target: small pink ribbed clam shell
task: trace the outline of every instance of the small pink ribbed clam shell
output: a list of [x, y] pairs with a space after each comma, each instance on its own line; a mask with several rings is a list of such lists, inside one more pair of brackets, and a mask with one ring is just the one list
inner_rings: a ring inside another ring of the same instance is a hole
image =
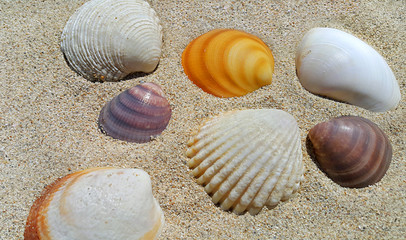
[[160, 135], [161, 133], [167, 126], [171, 117], [171, 108], [169, 103], [165, 97], [163, 92], [159, 85], [152, 83], [143, 83], [127, 90], [115, 97], [102, 108], [99, 118], [99, 126], [103, 132], [114, 138], [130, 142], [135, 142], [142, 143], [150, 141], [152, 137]]

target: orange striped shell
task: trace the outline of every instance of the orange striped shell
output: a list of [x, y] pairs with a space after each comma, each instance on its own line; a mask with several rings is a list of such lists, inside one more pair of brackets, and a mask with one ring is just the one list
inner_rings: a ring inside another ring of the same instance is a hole
[[257, 37], [242, 31], [227, 29], [216, 29], [202, 35], [194, 40], [187, 46], [182, 55], [182, 64], [185, 72], [189, 79], [207, 93], [220, 97], [229, 97], [242, 96], [263, 86], [271, 83], [274, 69], [274, 59], [271, 51], [263, 41]]

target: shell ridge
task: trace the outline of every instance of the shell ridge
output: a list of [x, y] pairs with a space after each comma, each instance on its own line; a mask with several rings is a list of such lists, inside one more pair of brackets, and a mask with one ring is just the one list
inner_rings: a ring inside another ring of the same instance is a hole
[[[257, 192], [254, 199], [249, 205], [256, 207], [261, 205], [261, 203], [257, 203], [263, 201], [262, 206], [263, 206], [267, 198], [262, 197], [258, 198], [258, 196], [264, 196], [273, 191], [275, 186], [272, 184], [268, 184], [273, 178], [276, 182], [274, 184], [280, 179], [274, 179], [275, 173], [282, 171], [280, 168], [287, 167], [286, 164], [293, 162], [289, 156], [291, 156], [285, 152], [291, 152], [291, 150], [297, 148], [297, 145], [296, 145], [286, 144], [291, 142], [294, 138], [298, 139], [298, 130], [297, 125], [294, 119], [290, 115], [286, 115], [285, 112], [277, 112], [283, 115], [278, 114], [274, 117], [280, 115], [281, 119], [287, 117], [292, 122], [280, 121], [278, 126], [274, 126], [275, 129], [279, 130], [279, 136], [275, 136], [275, 137], [286, 141], [280, 142], [280, 146], [287, 145], [290, 147], [285, 150], [280, 150], [280, 147], [279, 147], [274, 154], [270, 153], [272, 155], [276, 154], [278, 156], [282, 151], [285, 155], [280, 155], [280, 158], [274, 158], [270, 160], [276, 161], [276, 166], [270, 164], [266, 165], [264, 170], [262, 171], [267, 172], [268, 176], [261, 186], [261, 187]], [[289, 134], [288, 130], [287, 132], [282, 130], [289, 127], [292, 123], [295, 130], [294, 134]], [[285, 161], [280, 161], [281, 158]], [[298, 142], [296, 139], [296, 144]]]
[[[96, 7], [89, 8], [88, 14], [84, 15], [82, 21], [85, 23], [81, 25], [84, 26], [82, 31], [80, 31], [84, 40], [84, 44], [79, 43], [76, 45], [84, 49], [77, 52], [83, 57], [81, 61], [87, 64], [84, 66], [79, 66], [83, 76], [87, 77], [85, 78], [95, 79], [100, 77], [100, 75], [105, 75], [106, 71], [102, 66], [103, 61], [110, 65], [110, 61], [104, 58], [105, 49], [106, 45], [99, 43], [104, 43], [107, 36], [107, 34], [99, 35], [96, 29], [100, 29], [100, 26], [105, 26], [106, 17], [104, 13], [99, 11], [99, 9], [107, 6], [106, 2], [100, 2], [100, 8]], [[100, 46], [102, 47], [96, 50], [96, 46]], [[106, 66], [106, 68], [110, 69], [110, 66]], [[101, 72], [101, 74], [97, 74], [97, 72]], [[97, 18], [97, 21], [93, 20]], [[86, 34], [90, 32], [90, 35]]]
[[285, 175], [281, 173], [273, 184], [268, 184], [273, 182], [272, 178], [274, 178], [273, 172], [277, 169], [276, 173], [277, 172], [286, 171], [288, 172], [287, 178], [287, 182], [290, 182], [291, 178], [297, 178], [301, 177], [296, 174], [289, 175], [292, 171], [286, 170], [293, 165], [297, 165], [297, 162], [303, 162], [300, 154], [294, 154], [300, 151], [301, 144], [299, 136], [299, 130], [296, 125], [295, 132], [288, 137], [285, 136], [279, 137], [286, 140], [283, 144], [294, 142], [294, 144], [287, 144], [289, 148], [283, 150], [283, 155], [281, 154], [279, 159], [275, 158], [276, 165], [272, 167], [271, 165], [266, 166], [265, 170], [263, 170], [267, 172], [267, 178], [266, 178], [250, 204], [255, 207], [264, 206], [269, 200], [272, 196], [276, 188], [278, 183]]
[[[213, 175], [216, 175], [233, 157], [238, 158], [237, 155], [241, 156], [241, 151], [240, 147], [242, 147], [245, 143], [239, 142], [236, 138], [231, 141], [229, 141], [225, 144], [213, 152], [210, 156], [206, 157], [201, 165], [200, 172], [204, 172], [201, 177], [207, 180], [204, 182], [211, 182]], [[205, 163], [211, 161], [209, 160], [213, 160], [209, 166], [205, 166], [204, 162]]]
[[[120, 58], [123, 52], [121, 47], [123, 43], [123, 39], [127, 39], [124, 34], [118, 41], [116, 36], [121, 36], [120, 32], [121, 33], [125, 34], [125, 32], [120, 31], [123, 25], [117, 24], [119, 21], [123, 19], [122, 16], [129, 14], [128, 9], [124, 6], [124, 2], [115, 2], [109, 6], [111, 10], [105, 13], [102, 22], [101, 20], [99, 26], [108, 26], [108, 34], [102, 34], [98, 37], [103, 37], [104, 40], [99, 40], [103, 43], [102, 53], [94, 52], [100, 62], [97, 65], [101, 66], [105, 65], [105, 69], [101, 68], [100, 70], [103, 74], [100, 78], [112, 79], [115, 81], [125, 76], [124, 69], [122, 66], [122, 62]], [[107, 21], [113, 19], [115, 21], [111, 23], [111, 25], [107, 23]], [[93, 44], [94, 47], [98, 45]]]
[[[77, 61], [75, 61], [75, 58], [79, 59], [79, 60], [84, 57], [80, 54], [80, 51], [76, 51], [76, 48], [81, 48], [80, 44], [77, 43], [78, 40], [75, 40], [75, 37], [78, 33], [79, 39], [83, 38], [80, 31], [79, 30], [86, 27], [88, 25], [87, 24], [77, 26], [78, 20], [77, 22], [75, 16], [76, 17], [80, 16], [79, 12], [84, 11], [88, 9], [86, 7], [82, 9], [80, 7], [68, 21], [63, 31], [64, 41], [62, 41], [62, 49], [66, 49], [66, 51], [64, 51], [65, 55], [69, 60], [70, 64], [80, 75], [84, 76], [84, 74], [80, 68]], [[73, 35], [68, 34], [68, 30], [70, 30], [70, 28], [74, 29], [78, 29], [76, 32], [75, 30]], [[70, 45], [66, 43], [70, 42], [74, 40], [75, 44]], [[83, 5], [86, 6], [91, 5], [89, 4], [87, 5]]]
[[[108, 51], [111, 47], [110, 34], [100, 34], [93, 29], [100, 29], [101, 26], [106, 26], [110, 29], [115, 29], [111, 25], [106, 23], [106, 21], [109, 17], [109, 12], [115, 12], [116, 8], [115, 3], [113, 6], [109, 6], [111, 10], [108, 12], [104, 12], [100, 11], [100, 8], [95, 8], [95, 12], [97, 12], [96, 16], [99, 21], [92, 21], [92, 18], [86, 17], [89, 22], [89, 26], [91, 26], [93, 30], [92, 32], [93, 36], [89, 40], [89, 44], [86, 45], [90, 47], [90, 52], [88, 56], [95, 55], [93, 66], [97, 68], [97, 70], [102, 72], [102, 75], [105, 75], [106, 71], [106, 68], [109, 69], [111, 64], [111, 61]], [[100, 43], [101, 48], [97, 49], [95, 44], [96, 42]], [[106, 62], [108, 66], [104, 68], [102, 66], [102, 62]], [[104, 6], [107, 7], [107, 2], [103, 2]], [[104, 54], [108, 54], [107, 56]]]
[[[230, 174], [229, 170], [230, 166], [234, 166], [239, 164], [244, 158], [252, 152], [253, 148], [248, 148], [238, 149], [239, 146], [235, 146], [231, 152], [230, 150], [228, 155], [223, 157], [217, 161], [205, 172], [203, 176], [207, 176], [208, 181], [206, 179], [207, 184], [205, 187], [206, 192], [210, 193], [214, 193], [218, 191], [218, 189], [223, 182], [226, 181]], [[242, 142], [240, 145], [244, 145]]]
[[[225, 181], [230, 177], [230, 173], [232, 170], [240, 168], [240, 165], [247, 161], [251, 162], [257, 157], [252, 157], [256, 155], [258, 156], [262, 153], [261, 146], [258, 149], [258, 145], [259, 141], [258, 138], [259, 134], [253, 136], [246, 141], [242, 141], [237, 145], [235, 146], [236, 152], [228, 159], [224, 163], [214, 174], [207, 187], [205, 188], [210, 192], [217, 192], [221, 185]], [[247, 141], [253, 143], [247, 146]], [[234, 159], [230, 158], [234, 156]], [[243, 148], [238, 148], [241, 146]], [[256, 152], [253, 151], [256, 150]]]
[[222, 119], [216, 118], [214, 118], [209, 121], [205, 122], [203, 126], [200, 127], [200, 130], [198, 134], [196, 134], [195, 138], [199, 139], [203, 139], [209, 135], [214, 134], [212, 138], [217, 139], [220, 135], [228, 132], [234, 128], [235, 128], [235, 126], [231, 124], [227, 124], [224, 126]]
[[[120, 57], [126, 53], [124, 53], [125, 45], [125, 41], [121, 41], [123, 40], [119, 41], [119, 45], [117, 50], [113, 56], [114, 58], [114, 60], [117, 64], [117, 68], [121, 70], [121, 71], [125, 71], [126, 67], [124, 65], [123, 61], [121, 61]], [[131, 28], [131, 20], [127, 19], [127, 21], [119, 26], [120, 28], [119, 32], [126, 33], [127, 33], [127, 36], [123, 36], [126, 38], [124, 39], [130, 39], [128, 32]], [[132, 20], [137, 18], [134, 16], [136, 15], [132, 16], [131, 14], [127, 14], [131, 11], [128, 9], [123, 9], [128, 13], [123, 15], [128, 15]], [[133, 10], [134, 8], [130, 9]]]
[[[170, 114], [166, 113], [163, 115], [158, 115], [160, 109], [158, 109], [156, 114], [151, 114], [145, 113], [147, 111], [139, 111], [129, 108], [124, 104], [117, 98], [111, 102], [109, 110], [109, 116], [112, 121], [121, 122], [130, 126], [131, 127], [135, 127], [139, 128], [143, 127], [152, 128], [156, 128], [162, 126], [162, 119], [169, 120]], [[163, 111], [166, 108], [162, 108]], [[149, 105], [146, 107], [150, 107]], [[153, 111], [149, 112], [153, 113]]]
[[[99, 29], [103, 26], [107, 25], [106, 22], [107, 17], [105, 13], [99, 11], [99, 8], [95, 8], [93, 19], [92, 15], [86, 16], [87, 24], [86, 31], [82, 32], [84, 37], [86, 37], [86, 43], [88, 44], [83, 44], [84, 52], [87, 55], [84, 55], [85, 59], [84, 62], [88, 62], [87, 69], [83, 70], [83, 73], [89, 75], [86, 77], [95, 79], [100, 78], [107, 77], [107, 73], [110, 72], [112, 64], [109, 56], [105, 56], [106, 52], [108, 54], [106, 48], [110, 48], [110, 43], [108, 40], [109, 34], [100, 34], [94, 29]], [[99, 21], [92, 21], [95, 17]], [[107, 6], [105, 1], [104, 4], [99, 6]], [[91, 36], [87, 34], [90, 30]], [[103, 63], [107, 64], [103, 67]], [[94, 56], [92, 58], [89, 56]], [[95, 47], [99, 46], [99, 48]]]
[[[286, 176], [286, 184], [280, 187], [285, 187], [282, 196], [278, 200], [278, 201], [287, 199], [296, 191], [299, 186], [297, 184], [301, 179], [303, 175], [303, 164], [301, 152], [301, 144], [299, 136], [299, 132], [297, 131], [296, 139], [295, 143], [289, 150], [289, 157], [287, 157], [285, 165], [285, 169], [284, 169], [287, 174], [282, 173], [278, 180], [283, 180], [284, 176]], [[252, 202], [254, 206], [257, 207], [265, 205], [270, 206], [269, 202], [271, 198], [273, 198], [272, 194], [267, 194], [270, 196], [268, 197], [265, 196], [266, 190], [267, 191], [273, 191], [277, 190], [277, 183], [272, 187], [272, 190], [267, 188], [265, 184], [263, 185], [264, 189], [260, 188], [262, 189], [257, 193], [262, 197], [254, 199], [264, 199], [260, 202], [256, 201]], [[262, 190], [265, 191], [263, 194]]]
[[[283, 194], [281, 198], [282, 201], [286, 201], [290, 196], [296, 192], [300, 185], [300, 181], [302, 180], [303, 176], [303, 165], [300, 138], [298, 138], [296, 143], [297, 147], [293, 149], [292, 154], [297, 155], [298, 157], [296, 162], [292, 162], [293, 166], [292, 172], [289, 176], [286, 187]], [[293, 173], [299, 173], [297, 174], [291, 174]]]
[[[140, 91], [134, 94], [129, 91], [130, 89], [117, 96], [119, 102], [124, 106], [130, 110], [138, 112], [143, 115], [149, 115], [154, 116], [165, 115], [171, 112], [171, 108], [168, 108], [169, 103], [164, 97], [154, 94], [150, 90], [144, 91]], [[149, 96], [146, 98], [142, 96]], [[165, 113], [159, 113], [163, 111]], [[138, 88], [139, 85], [135, 87]], [[163, 110], [168, 109], [165, 111]]]
[[[223, 171], [226, 172], [225, 176], [227, 176], [219, 186], [217, 191], [213, 198], [219, 198], [215, 195], [222, 195], [220, 202], [222, 202], [222, 209], [226, 210], [232, 206], [237, 199], [239, 199], [252, 180], [253, 174], [247, 172], [251, 169], [255, 173], [255, 167], [261, 165], [260, 161], [267, 160], [259, 156], [265, 152], [266, 152], [266, 148], [260, 145], [262, 139], [258, 135], [253, 140], [244, 142], [251, 144], [257, 148], [251, 149], [257, 151], [251, 151], [232, 162], [230, 162], [228, 168], [223, 168], [220, 173]], [[245, 136], [246, 134], [241, 135]]]
[[[139, 25], [140, 27], [132, 29], [132, 31], [127, 33], [126, 39], [133, 39], [133, 45], [137, 45], [137, 54], [138, 58], [136, 62], [137, 64], [132, 63], [135, 59], [133, 57], [130, 66], [123, 63], [121, 65], [125, 71], [130, 72], [135, 72], [140, 70], [138, 69], [146, 68], [150, 69], [150, 72], [154, 70], [156, 65], [155, 62], [159, 61], [161, 54], [161, 44], [159, 41], [159, 39], [154, 37], [155, 36], [154, 32], [149, 31], [150, 28], [155, 28], [155, 24], [149, 19], [138, 18], [134, 19], [129, 27], [131, 27], [135, 25]], [[120, 48], [124, 53], [124, 44]], [[142, 42], [143, 38], [149, 39], [149, 41], [143, 41]], [[129, 45], [130, 43], [125, 42]]]
[[[229, 123], [223, 128], [224, 125], [222, 119], [216, 119], [216, 122], [214, 122], [214, 125], [206, 125], [203, 127], [201, 127], [201, 131], [193, 138], [194, 146], [189, 148], [187, 155], [190, 157], [192, 157], [199, 153], [194, 152], [206, 147], [210, 149], [215, 145], [221, 146], [227, 140], [221, 136], [225, 134], [230, 134], [229, 137], [233, 137], [240, 132], [234, 130], [236, 125]], [[200, 157], [202, 158], [208, 155], [205, 155]], [[210, 135], [210, 139], [206, 137]]]
[[293, 161], [289, 161], [287, 160], [285, 167], [282, 169], [278, 168], [278, 177], [268, 199], [267, 198], [266, 205], [269, 207], [276, 206], [281, 199], [284, 194], [284, 188], [287, 184], [288, 178], [289, 177], [285, 175], [289, 175], [292, 171], [293, 165]]
[[[244, 178], [251, 175], [249, 183], [246, 183], [247, 188], [242, 192], [242, 194], [236, 202], [237, 203], [233, 212], [240, 213], [244, 212], [246, 208], [248, 208], [255, 199], [266, 181], [267, 177], [274, 168], [283, 163], [276, 158], [269, 158], [277, 152], [277, 148], [271, 148], [269, 149], [262, 149], [265, 151], [261, 152], [261, 156], [256, 156], [258, 157], [257, 161], [250, 166], [247, 170], [247, 173], [241, 178], [241, 182], [243, 182]], [[274, 142], [277, 138], [281, 138], [276, 134], [267, 140], [270, 142]], [[265, 135], [260, 141], [264, 141]], [[249, 171], [254, 171], [250, 174]], [[276, 130], [278, 128], [275, 126]]]
[[205, 147], [205, 152], [201, 155], [198, 153], [195, 158], [204, 159], [193, 171], [193, 172], [196, 177], [201, 175], [201, 173], [204, 179], [204, 172], [216, 161], [220, 159], [224, 159], [222, 157], [229, 152], [234, 152], [229, 150], [229, 148], [230, 148], [234, 149], [234, 145], [238, 142], [237, 138], [230, 140], [232, 141], [226, 141], [230, 139], [225, 136], [220, 139], [221, 143], [222, 144], [218, 144], [212, 143], [206, 148]]
[[232, 204], [233, 212], [240, 214], [244, 212], [251, 202], [255, 197], [257, 192], [260, 188], [266, 178], [264, 178], [264, 174], [263, 168], [269, 160], [267, 152], [267, 149], [264, 147], [258, 150], [258, 154], [259, 155], [255, 156], [256, 160], [252, 165], [248, 167], [247, 172], [242, 176], [240, 181], [236, 184], [242, 188], [234, 187], [229, 195], [235, 197], [228, 197], [228, 199]]
[[[162, 89], [157, 85], [149, 86], [145, 86], [150, 83], [146, 83], [144, 84], [138, 85], [135, 87], [128, 89], [126, 93], [128, 93], [134, 100], [138, 100], [140, 103], [147, 105], [151, 105], [151, 107], [155, 107], [160, 108], [163, 106], [167, 106], [169, 104], [164, 95], [157, 91]], [[158, 89], [154, 89], [154, 87], [158, 87]]]
[[239, 138], [235, 136], [239, 136], [240, 132], [236, 131], [233, 128], [233, 132], [220, 138], [217, 140], [212, 142], [205, 146], [204, 150], [206, 151], [201, 155], [197, 154], [195, 158], [204, 159], [204, 161], [201, 161], [197, 169], [194, 169], [193, 173], [198, 173], [198, 172], [202, 173], [203, 171], [207, 170], [208, 164], [212, 165], [212, 161], [220, 159], [229, 152], [233, 153], [233, 155], [240, 153], [238, 148], [236, 146], [245, 144], [243, 141], [239, 141]]
[[[138, 24], [140, 28], [129, 28], [128, 31], [122, 31], [127, 34], [127, 38], [132, 39], [136, 42], [139, 47], [137, 48], [138, 52], [138, 59], [137, 64], [130, 64], [135, 66], [131, 68], [125, 64], [122, 64], [128, 72], [140, 71], [140, 69], [145, 68], [149, 71], [153, 71], [159, 61], [161, 55], [162, 39], [162, 30], [160, 25], [160, 21], [155, 12], [148, 3], [144, 4], [141, 4], [144, 9], [144, 11], [137, 14], [137, 18], [132, 18], [132, 24], [130, 24], [130, 27]], [[142, 41], [142, 37], [149, 39], [149, 41]], [[134, 12], [138, 9], [134, 8]], [[150, 30], [153, 29], [154, 31]]]
[[[160, 125], [160, 121], [161, 123], [163, 118], [165, 121], [170, 119], [171, 112], [170, 108], [164, 107], [154, 106], [150, 104], [146, 104], [140, 101], [129, 94], [125, 92], [119, 95], [112, 100], [109, 105], [109, 110], [116, 119], [133, 126], [142, 125], [146, 123], [152, 126]], [[130, 99], [126, 98], [130, 96]]]
[[112, 115], [107, 112], [106, 118], [104, 120], [103, 118], [104, 124], [102, 127], [107, 133], [114, 138], [127, 140], [128, 141], [138, 141], [138, 139], [143, 142], [150, 140], [151, 136], [155, 136], [162, 132], [166, 127], [167, 125], [163, 126], [163, 125], [156, 129], [143, 129], [133, 128], [119, 124], [116, 118]]
[[[193, 161], [188, 161], [192, 164], [194, 162], [194, 159], [204, 159], [209, 156], [214, 152], [216, 147], [220, 147], [227, 143], [228, 137], [226, 136], [221, 136], [221, 134], [218, 134], [214, 140], [215, 141], [212, 141], [208, 138], [204, 138], [198, 141], [194, 146], [193, 146], [189, 148], [198, 152], [195, 155], [192, 159]], [[233, 135], [230, 136], [234, 136], [238, 134], [238, 132], [234, 131], [232, 131], [228, 133]], [[191, 165], [194, 166], [194, 165], [195, 164]]]
[[199, 131], [195, 133], [195, 135], [191, 138], [190, 139], [187, 144], [188, 145], [188, 149], [186, 153], [189, 158], [191, 158], [195, 156], [199, 151], [211, 142], [210, 138], [206, 138], [211, 135], [209, 134], [213, 134], [213, 135], [212, 139], [216, 140], [216, 139], [220, 138], [223, 132], [225, 132], [224, 129], [217, 127], [215, 123], [218, 122], [217, 120], [215, 121], [208, 121], [204, 123], [205, 124], [199, 127]]

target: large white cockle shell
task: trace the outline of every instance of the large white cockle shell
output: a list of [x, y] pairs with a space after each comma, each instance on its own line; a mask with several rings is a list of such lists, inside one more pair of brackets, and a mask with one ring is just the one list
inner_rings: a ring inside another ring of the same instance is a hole
[[326, 28], [315, 28], [306, 33], [298, 47], [296, 54], [296, 69], [299, 80], [303, 87], [312, 93], [358, 106], [376, 112], [382, 112], [393, 109], [397, 106], [401, 98], [399, 86], [391, 69], [381, 55], [370, 46], [361, 40], [347, 33], [336, 29]]
[[49, 185], [33, 205], [28, 218], [24, 236], [25, 240], [43, 239], [54, 240], [92, 240], [153, 239], [158, 238], [164, 224], [164, 214], [152, 194], [151, 183], [149, 175], [141, 169], [92, 168], [87, 170], [77, 172], [56, 180], [53, 184]]
[[232, 209], [237, 215], [247, 211], [254, 216], [265, 206], [272, 208], [282, 201], [287, 200], [298, 188], [303, 177], [303, 167], [300, 135], [296, 120], [289, 114], [281, 110], [271, 109], [253, 109], [228, 112], [210, 119], [203, 124], [196, 135], [192, 137], [188, 143], [189, 147], [186, 155], [192, 159], [188, 163], [189, 167], [193, 169], [192, 174], [197, 177], [198, 183], [205, 186], [205, 191], [211, 195], [214, 203], [220, 203], [220, 207], [224, 210]]
[[134, 72], [152, 72], [156, 67], [159, 61], [161, 55], [162, 35], [162, 28], [159, 20], [155, 12], [145, 0], [91, 0], [79, 8], [71, 17], [68, 21], [63, 31], [62, 35], [61, 48], [68, 62], [73, 69], [81, 75], [86, 78], [93, 81], [117, 81]]

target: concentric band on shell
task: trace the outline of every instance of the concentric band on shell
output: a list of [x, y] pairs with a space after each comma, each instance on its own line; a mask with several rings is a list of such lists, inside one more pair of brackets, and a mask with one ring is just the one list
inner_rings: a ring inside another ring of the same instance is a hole
[[101, 129], [108, 135], [114, 138], [130, 142], [144, 143], [150, 141], [152, 137], [158, 136], [167, 126], [170, 120], [172, 111], [169, 103], [165, 97], [163, 92], [159, 85], [152, 83], [142, 83], [121, 93], [106, 104], [101, 110], [98, 122]]
[[252, 110], [231, 111], [208, 120], [200, 128], [197, 134], [192, 137], [188, 143], [187, 155], [190, 159], [188, 166], [193, 169], [192, 174], [198, 178], [197, 182], [205, 187], [206, 192], [212, 195], [213, 202], [220, 205], [221, 209], [226, 210], [232, 209], [234, 213], [241, 214], [247, 211], [254, 216], [265, 206], [271, 208], [275, 206], [281, 201], [287, 200], [298, 189], [303, 176], [303, 167], [300, 136], [296, 120], [289, 114], [281, 110], [269, 109], [254, 109]]
[[320, 123], [313, 127], [308, 134], [309, 139], [312, 145], [310, 151], [322, 170], [336, 183], [344, 187], [362, 188], [373, 184], [381, 180], [389, 167], [392, 156], [392, 147], [386, 135], [376, 124], [365, 118], [352, 116], [345, 116], [334, 118], [326, 122]]
[[74, 13], [68, 21], [62, 33], [61, 49], [65, 56], [70, 66], [78, 73], [87, 79], [93, 81], [117, 81], [134, 72], [152, 72], [156, 67], [159, 61], [161, 55], [162, 35], [162, 28], [159, 20], [155, 12], [145, 0], [92, 0], [87, 2]]

